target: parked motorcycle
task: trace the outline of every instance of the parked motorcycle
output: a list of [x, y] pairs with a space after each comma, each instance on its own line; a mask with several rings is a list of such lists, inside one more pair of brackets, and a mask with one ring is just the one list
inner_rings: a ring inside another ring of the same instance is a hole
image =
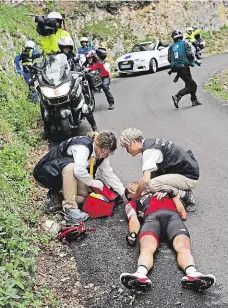
[[[62, 130], [67, 138], [71, 137], [72, 129], [77, 129], [85, 115], [93, 111], [95, 107], [95, 101], [90, 91], [85, 79], [85, 72], [71, 71], [66, 55], [62, 53], [59, 54], [51, 55], [45, 62], [42, 69], [37, 68], [38, 70], [37, 76], [34, 82], [34, 87], [39, 94], [41, 101], [40, 107], [42, 118], [44, 122], [44, 132], [46, 136], [50, 136], [52, 129], [57, 130]], [[87, 87], [87, 93], [85, 96], [82, 89]]]

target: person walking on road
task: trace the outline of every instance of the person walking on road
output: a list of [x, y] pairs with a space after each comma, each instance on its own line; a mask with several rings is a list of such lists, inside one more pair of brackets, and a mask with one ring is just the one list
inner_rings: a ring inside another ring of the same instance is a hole
[[176, 30], [172, 32], [172, 36], [174, 43], [169, 47], [168, 54], [168, 60], [171, 66], [171, 72], [176, 72], [178, 77], [182, 79], [185, 83], [185, 87], [172, 97], [174, 105], [178, 110], [179, 106], [179, 102], [184, 95], [190, 94], [191, 98], [192, 106], [196, 106], [201, 105], [196, 96], [197, 86], [196, 82], [192, 78], [190, 67], [197, 65], [201, 65], [200, 61], [196, 60], [194, 53], [191, 46], [187, 41], [183, 41], [183, 34], [180, 30]]

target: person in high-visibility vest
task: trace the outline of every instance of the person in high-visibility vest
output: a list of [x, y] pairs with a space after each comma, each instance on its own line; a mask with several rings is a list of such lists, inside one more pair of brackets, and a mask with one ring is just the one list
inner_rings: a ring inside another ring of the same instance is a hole
[[34, 41], [28, 40], [25, 45], [25, 49], [23, 50], [21, 54], [17, 55], [14, 60], [15, 65], [18, 73], [22, 75], [24, 78], [25, 82], [29, 85], [31, 78], [31, 69], [33, 62], [34, 59], [38, 53], [36, 49], [35, 50], [36, 44]]
[[[55, 53], [59, 51], [58, 44], [58, 40], [63, 37], [69, 37], [71, 36], [69, 32], [65, 30], [65, 25], [64, 20], [61, 14], [57, 12], [50, 12], [45, 19], [41, 18], [38, 20], [38, 24], [37, 31], [40, 35], [40, 44], [42, 49], [45, 56], [46, 57], [52, 53]], [[62, 27], [63, 25], [64, 29]]]
[[189, 27], [188, 29], [187, 27], [186, 33], [184, 35], [185, 40], [190, 40], [188, 41], [192, 43], [195, 42], [196, 39], [195, 36], [201, 34], [202, 30], [203, 29], [198, 29], [195, 27]]

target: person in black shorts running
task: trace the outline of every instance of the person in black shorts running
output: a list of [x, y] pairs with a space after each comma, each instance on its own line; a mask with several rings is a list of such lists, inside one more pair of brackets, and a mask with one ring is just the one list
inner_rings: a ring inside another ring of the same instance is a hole
[[140, 255], [138, 259], [138, 267], [136, 273], [121, 273], [120, 280], [126, 288], [139, 292], [145, 292], [149, 290], [152, 284], [151, 280], [147, 276], [148, 272], [153, 268], [153, 256], [160, 242], [166, 242], [172, 245], [177, 254], [177, 262], [180, 268], [185, 272], [185, 276], [180, 280], [184, 288], [200, 291], [210, 288], [215, 282], [216, 278], [212, 274], [204, 275], [196, 269], [191, 251], [190, 235], [182, 220], [187, 219], [185, 210], [179, 198], [171, 189], [167, 190], [164, 189], [154, 194], [150, 192], [143, 195], [136, 201], [130, 201], [125, 204], [125, 211], [129, 221], [129, 232], [126, 238], [129, 245], [132, 246], [136, 245], [137, 237], [139, 237], [140, 245]]

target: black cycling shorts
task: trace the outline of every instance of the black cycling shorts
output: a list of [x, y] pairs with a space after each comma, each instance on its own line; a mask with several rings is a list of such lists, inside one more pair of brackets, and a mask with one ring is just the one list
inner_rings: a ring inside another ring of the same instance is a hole
[[159, 242], [168, 242], [171, 244], [176, 236], [182, 234], [188, 236], [190, 239], [190, 235], [186, 227], [183, 222], [178, 213], [170, 210], [159, 210], [155, 212], [148, 214], [145, 219], [144, 223], [141, 228], [140, 233], [140, 238], [145, 235], [150, 234], [154, 236], [159, 244]]

